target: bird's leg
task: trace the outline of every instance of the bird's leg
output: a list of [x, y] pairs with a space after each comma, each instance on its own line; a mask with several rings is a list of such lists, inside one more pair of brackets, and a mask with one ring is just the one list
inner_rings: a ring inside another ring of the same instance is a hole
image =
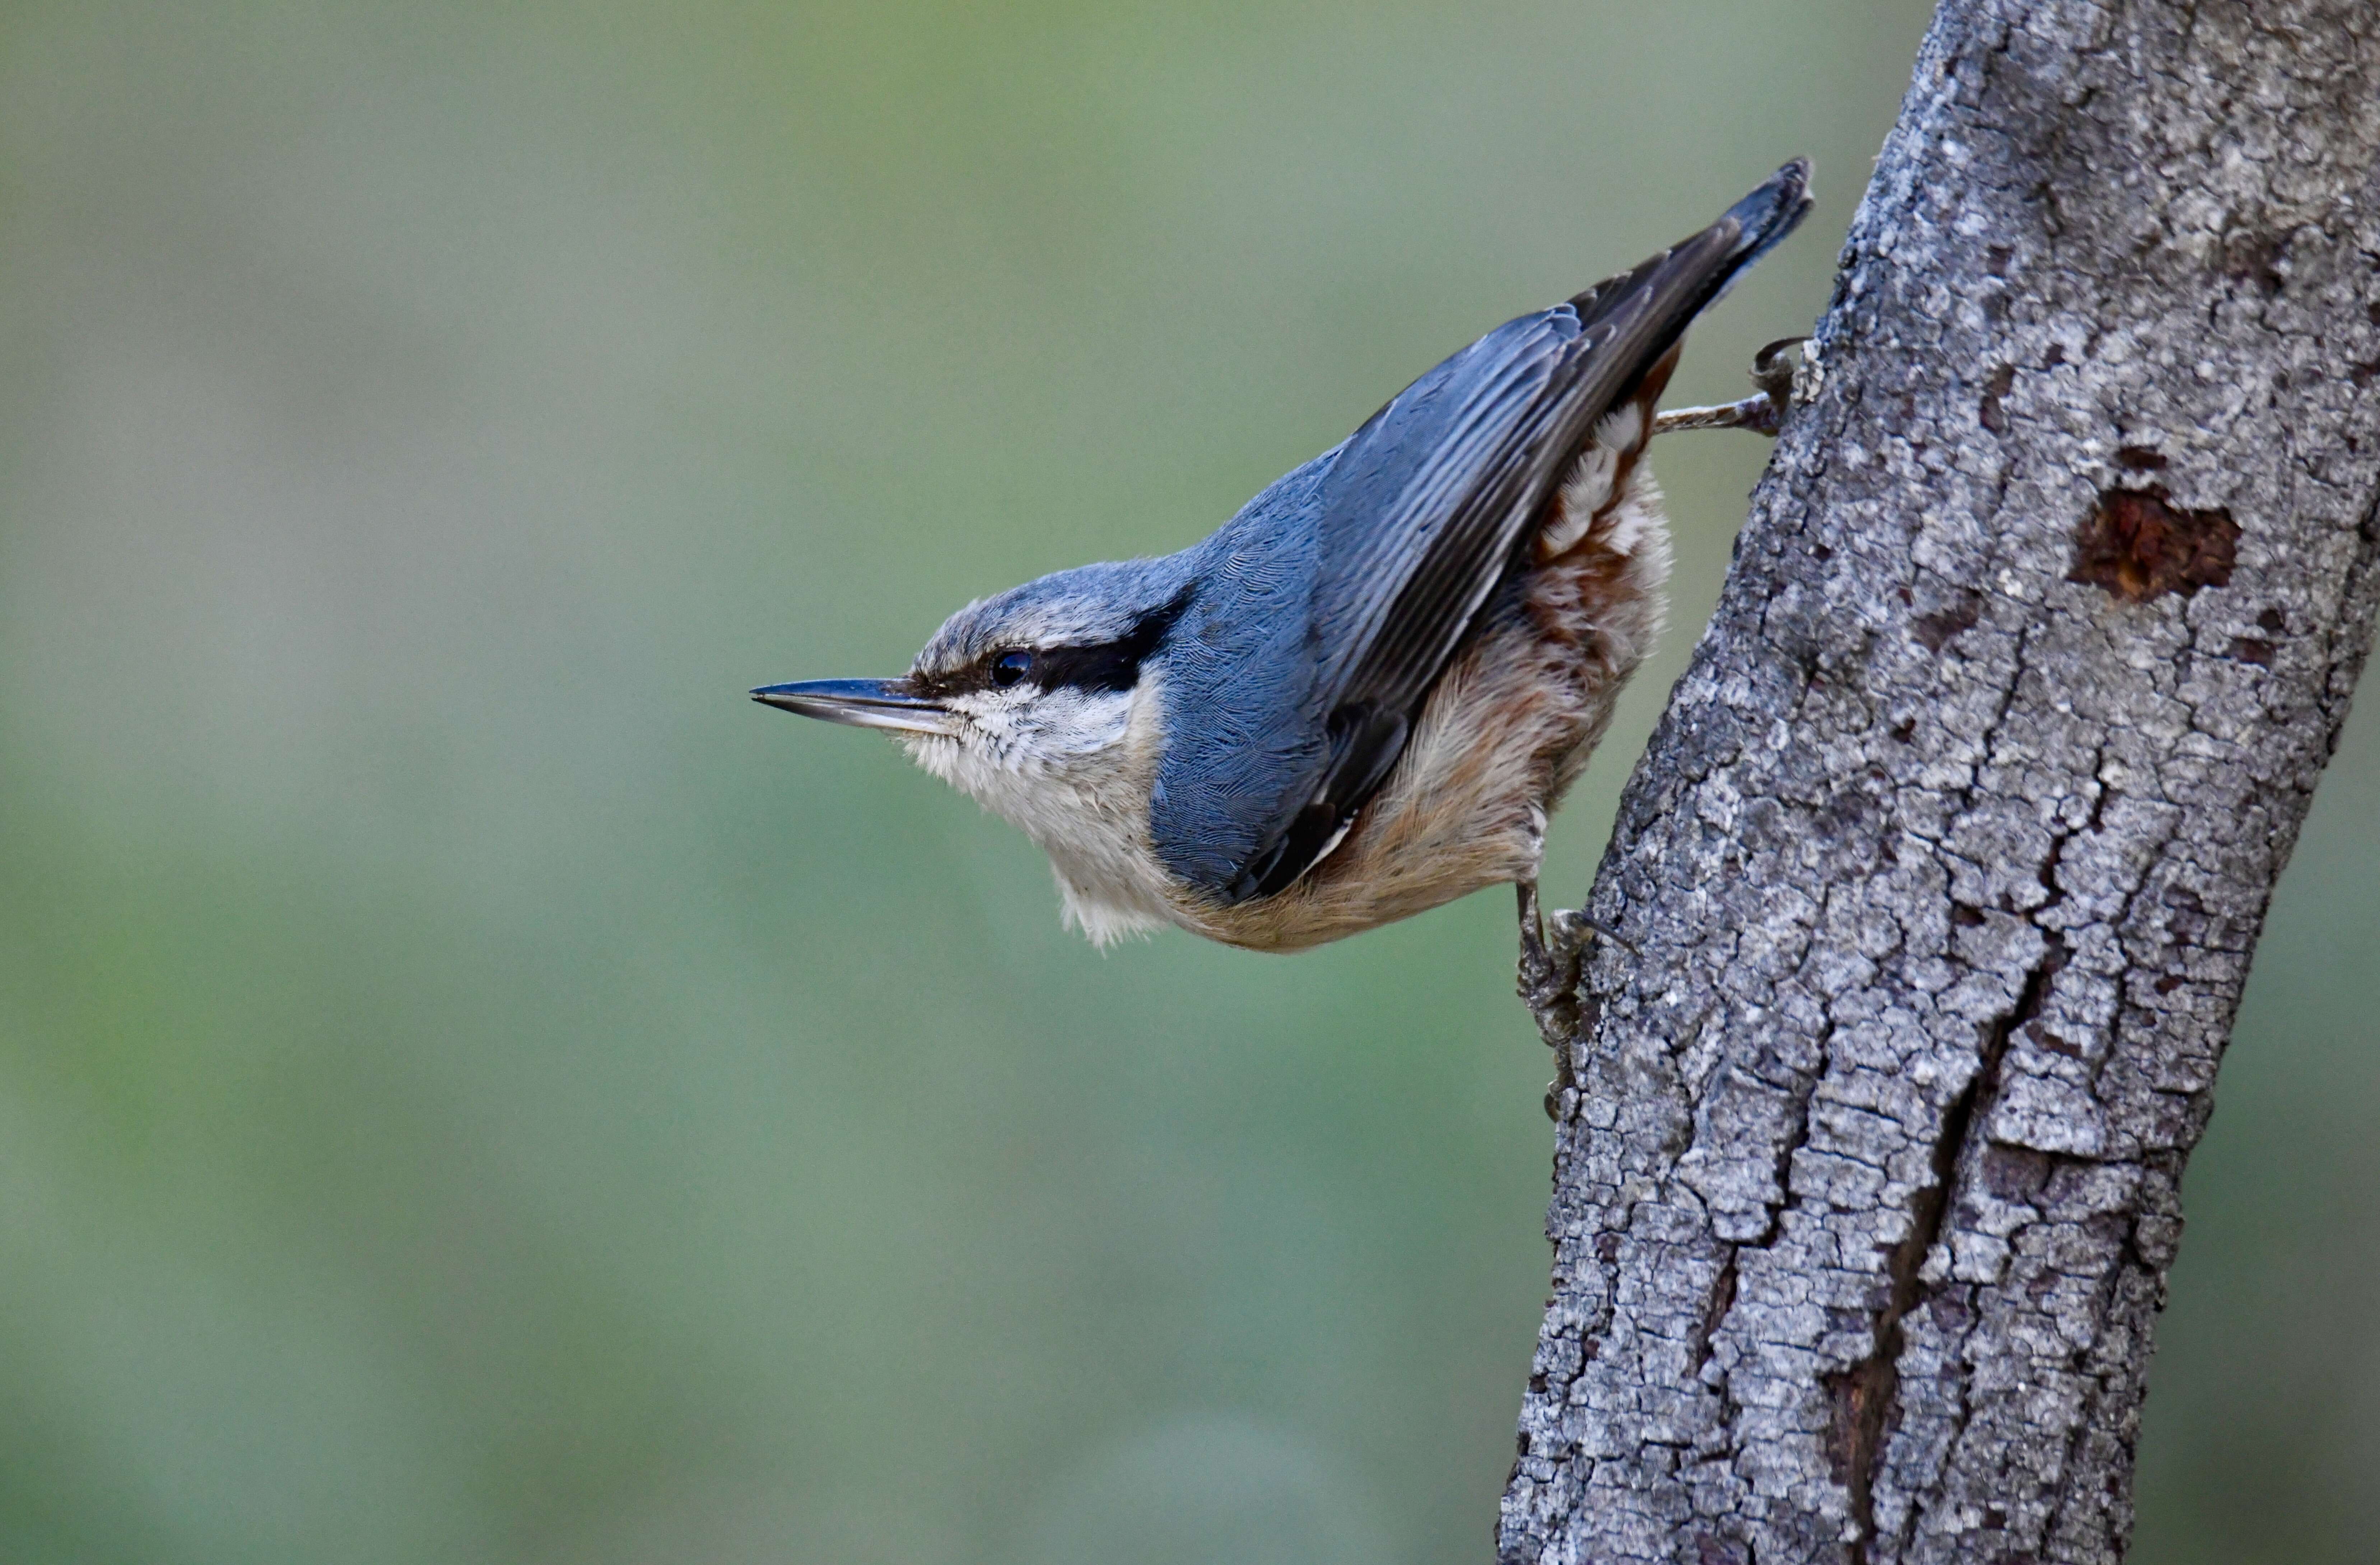
[[1652, 432], [1656, 435], [1701, 429], [1743, 428], [1773, 438], [1779, 433], [1783, 417], [1794, 402], [1795, 365], [1785, 357], [1785, 350], [1805, 345], [1807, 338], [1789, 337], [1765, 345], [1755, 355], [1750, 377], [1760, 389], [1753, 395], [1738, 402], [1715, 406], [1668, 410], [1656, 415]]
[[1580, 952], [1574, 942], [1562, 951], [1564, 928], [1559, 913], [1554, 922], [1554, 946], [1548, 947], [1534, 880], [1516, 882], [1519, 921], [1520, 949], [1517, 991], [1536, 1020], [1547, 1043], [1560, 1052], [1575, 1017], [1574, 992], [1580, 971]]
[[1535, 1009], [1537, 995], [1553, 976], [1550, 953], [1546, 946], [1536, 883], [1532, 880], [1516, 881], [1520, 946], [1520, 996]]
[[1653, 431], [1656, 436], [1705, 429], [1744, 429], [1774, 438], [1779, 432], [1781, 422], [1776, 403], [1764, 392], [1734, 403], [1664, 410], [1656, 415]]

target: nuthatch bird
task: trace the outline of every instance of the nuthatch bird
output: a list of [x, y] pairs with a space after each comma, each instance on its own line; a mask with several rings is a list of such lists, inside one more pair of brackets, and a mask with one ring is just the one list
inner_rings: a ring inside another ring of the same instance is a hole
[[[1505, 323], [1421, 376], [1344, 442], [1269, 486], [1215, 534], [1179, 553], [1062, 571], [960, 609], [897, 680], [816, 680], [759, 688], [753, 698], [790, 712], [892, 732], [920, 764], [1023, 829], [1051, 858], [1067, 918], [1099, 943], [1169, 923], [1236, 946], [1278, 952], [1314, 946], [1418, 913], [1496, 882], [1521, 885], [1525, 945], [1536, 948], [1534, 891], [1548, 816], [1580, 772], [1660, 626], [1670, 553], [1662, 501], [1643, 455], [1687, 326], [1806, 213], [1808, 166], [1794, 160], [1703, 231], [1562, 303]], [[1775, 394], [1674, 422], [1774, 425]]]

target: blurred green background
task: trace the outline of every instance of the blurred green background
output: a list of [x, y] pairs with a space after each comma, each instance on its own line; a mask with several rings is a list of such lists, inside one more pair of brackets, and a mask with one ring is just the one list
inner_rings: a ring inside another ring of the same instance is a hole
[[[766, 680], [895, 672], [951, 607], [1049, 568], [1186, 544], [1448, 350], [1702, 224], [1791, 152], [1816, 157], [1821, 201], [1808, 226], [1698, 332], [1673, 401], [1736, 395], [1752, 346], [1809, 322], [1925, 18], [1922, 4], [1419, 6], [212, 5], [14, 4], [0, 12], [0, 1559], [28, 1562], [1431, 1562], [1485, 1559], [1546, 1273], [1546, 1055], [1511, 994], [1511, 905], [1500, 893], [1294, 960], [1236, 954], [1172, 934], [1101, 955], [1065, 934], [1038, 855], [871, 735], [792, 722], [742, 698]], [[2143, 1561], [2346, 1561], [2380, 1558], [2380, 1286], [2375, 1286], [2380, 742], [2353, 727], [2277, 904], [2204, 1151], [2143, 1444]], [[1681, 537], [1678, 625], [1558, 831], [1548, 890], [1575, 901], [1607, 831], [1613, 797], [1713, 597], [1763, 443], [1721, 434], [1664, 458]]]

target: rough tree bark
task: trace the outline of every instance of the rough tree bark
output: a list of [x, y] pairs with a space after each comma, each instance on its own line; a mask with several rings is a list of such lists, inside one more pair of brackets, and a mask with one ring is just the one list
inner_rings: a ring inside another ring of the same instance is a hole
[[1944, 0], [1846, 247], [1809, 400], [1788, 419], [1716, 614], [1628, 791], [1588, 911], [1634, 948], [1601, 941], [1574, 993], [1541, 989], [1533, 1004], [1558, 1057], [1554, 1288], [1527, 1392], [1498, 1544], [1504, 1561], [2115, 1561], [2129, 1537], [2131, 1470], [2155, 1319], [2180, 1230], [2179, 1195], [2266, 904], [2347, 710], [2380, 590], [2380, 13], [2356, 0]]

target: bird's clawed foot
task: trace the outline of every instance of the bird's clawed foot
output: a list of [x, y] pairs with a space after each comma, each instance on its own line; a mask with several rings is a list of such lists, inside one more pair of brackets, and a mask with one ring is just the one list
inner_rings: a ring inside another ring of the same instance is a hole
[[1577, 1019], [1576, 993], [1585, 955], [1591, 939], [1597, 936], [1633, 952], [1627, 941], [1578, 910], [1558, 909], [1541, 916], [1536, 888], [1532, 880], [1516, 883], [1520, 928], [1520, 955], [1517, 991], [1539, 1024], [1548, 1043], [1558, 1049], [1564, 1047]]
[[1579, 909], [1559, 909], [1541, 915], [1536, 883], [1532, 881], [1516, 882], [1520, 931], [1519, 995], [1541, 1018], [1548, 1009], [1572, 999], [1579, 982], [1584, 957], [1592, 940], [1605, 940], [1632, 955], [1641, 954], [1628, 940]]
[[1541, 918], [1536, 883], [1517, 882], [1521, 952], [1517, 990], [1538, 1025], [1541, 1037], [1555, 1053], [1556, 1078], [1547, 1088], [1544, 1102], [1548, 1118], [1559, 1120], [1574, 1100], [1577, 1086], [1572, 1070], [1572, 1048], [1581, 1022], [1578, 989], [1590, 936], [1606, 939], [1633, 953], [1633, 946], [1579, 910], [1557, 910]]
[[[1756, 352], [1750, 373], [1759, 389], [1754, 395], [1735, 403], [1664, 411], [1656, 416], [1652, 433], [1657, 435], [1691, 430], [1738, 428], [1774, 437], [1779, 432], [1784, 416], [1795, 403], [1797, 370], [1814, 367], [1803, 337], [1788, 337], [1770, 342]], [[1800, 366], [1787, 357], [1786, 349], [1802, 348]]]

